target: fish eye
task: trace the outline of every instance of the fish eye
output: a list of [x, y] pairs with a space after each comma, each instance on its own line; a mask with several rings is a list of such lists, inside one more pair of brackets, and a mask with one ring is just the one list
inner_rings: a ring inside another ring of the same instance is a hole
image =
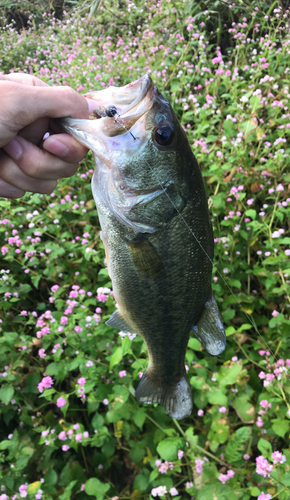
[[171, 144], [173, 140], [174, 136], [174, 132], [172, 128], [168, 126], [162, 126], [157, 128], [156, 128], [153, 134], [153, 138], [158, 145], [163, 146], [167, 146]]

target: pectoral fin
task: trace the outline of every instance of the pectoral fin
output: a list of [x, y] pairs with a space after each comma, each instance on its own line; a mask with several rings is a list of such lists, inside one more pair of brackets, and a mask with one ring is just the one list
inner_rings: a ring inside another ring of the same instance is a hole
[[126, 333], [135, 333], [133, 329], [126, 321], [121, 314], [119, 310], [115, 310], [109, 319], [109, 320], [106, 321], [106, 325], [112, 327], [112, 328], [116, 328]]
[[225, 331], [223, 326], [222, 321], [215, 298], [212, 292], [210, 299], [206, 302], [204, 310], [201, 317], [196, 326], [193, 327], [193, 331], [198, 339], [204, 346], [207, 351], [212, 355], [217, 355], [224, 351], [226, 344], [226, 340]]
[[157, 252], [154, 247], [143, 234], [139, 234], [138, 237], [133, 240], [125, 240], [130, 250], [131, 255], [135, 269], [141, 275], [147, 277], [151, 277], [163, 272], [163, 265]]

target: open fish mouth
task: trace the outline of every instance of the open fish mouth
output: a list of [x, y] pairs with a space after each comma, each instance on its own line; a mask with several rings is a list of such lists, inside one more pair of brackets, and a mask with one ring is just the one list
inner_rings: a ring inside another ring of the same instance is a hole
[[112, 86], [104, 90], [89, 93], [84, 95], [85, 98], [92, 99], [96, 104], [96, 110], [94, 115], [91, 115], [91, 118], [106, 117], [106, 108], [111, 105], [114, 105], [119, 116], [123, 119], [130, 117], [134, 117], [138, 120], [138, 115], [142, 115], [147, 109], [148, 102], [144, 101], [149, 91], [153, 89], [153, 82], [149, 75], [145, 74], [141, 78], [130, 83], [123, 87], [116, 87]]
[[[123, 87], [117, 87], [111, 86], [106, 89], [89, 93], [83, 96], [94, 101], [96, 105], [96, 111], [90, 115], [90, 120], [74, 119], [69, 117], [55, 120], [61, 127], [76, 139], [94, 152], [100, 159], [105, 157], [109, 151], [115, 151], [121, 148], [121, 144], [113, 138], [122, 135], [122, 149], [131, 149], [133, 141], [131, 137], [138, 138], [138, 148], [147, 140], [149, 133], [149, 128], [147, 131], [146, 117], [153, 106], [156, 89], [149, 75], [145, 74], [139, 79]], [[116, 107], [117, 114], [113, 117], [107, 115], [106, 110], [110, 105]]]

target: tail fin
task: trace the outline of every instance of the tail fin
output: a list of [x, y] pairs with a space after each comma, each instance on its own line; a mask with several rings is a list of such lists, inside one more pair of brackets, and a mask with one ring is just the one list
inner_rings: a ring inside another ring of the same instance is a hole
[[146, 369], [136, 390], [136, 399], [140, 402], [150, 404], [157, 403], [163, 406], [165, 410], [171, 417], [179, 420], [188, 416], [191, 414], [193, 406], [192, 397], [192, 393], [188, 377], [185, 372], [179, 381], [166, 384], [161, 378], [152, 376]]

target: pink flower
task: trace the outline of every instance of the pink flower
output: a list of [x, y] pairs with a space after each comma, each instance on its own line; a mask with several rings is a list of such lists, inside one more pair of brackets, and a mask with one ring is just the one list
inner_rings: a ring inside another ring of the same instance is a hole
[[86, 362], [86, 366], [88, 367], [92, 367], [93, 366], [93, 362], [89, 360], [89, 361]]
[[78, 384], [82, 386], [83, 385], [86, 383], [86, 379], [84, 377], [80, 377], [82, 378], [79, 378], [77, 382], [78, 382]]
[[178, 450], [178, 458], [180, 461], [183, 457], [184, 453], [182, 450]]
[[125, 370], [123, 370], [119, 372], [119, 377], [122, 378], [126, 376], [127, 375]]
[[74, 329], [74, 331], [78, 333], [82, 331], [82, 328], [80, 326], [76, 326]]
[[262, 456], [260, 456], [256, 458], [256, 473], [263, 476], [264, 478], [269, 477], [270, 477], [270, 474], [273, 468], [273, 466], [269, 464], [267, 459], [266, 459]]
[[77, 442], [78, 442], [82, 441], [82, 437], [83, 437], [81, 433], [77, 433], [79, 434], [76, 434], [75, 438]]
[[50, 388], [53, 384], [53, 381], [51, 377], [49, 376], [46, 377], [45, 376], [39, 384], [38, 383], [38, 388], [41, 393], [42, 393], [44, 389]]
[[227, 408], [223, 406], [219, 408], [219, 412], [222, 413], [226, 413], [227, 412]]
[[271, 408], [271, 403], [270, 403], [266, 400], [262, 400], [261, 402], [260, 400], [260, 405], [266, 410], [270, 408]]
[[244, 454], [243, 456], [244, 460], [249, 460], [250, 459], [250, 455], [248, 454]]
[[216, 156], [222, 158], [223, 157], [223, 153], [221, 151], [217, 151]]
[[204, 462], [204, 460], [200, 459], [196, 459], [195, 462], [196, 466], [195, 464], [195, 469], [198, 474], [201, 474], [203, 470], [203, 467], [202, 466]]
[[259, 415], [256, 422], [257, 427], [263, 427], [264, 423], [261, 417]]
[[259, 376], [260, 379], [265, 379], [266, 378], [266, 374], [262, 371], [261, 371], [258, 376]]
[[77, 423], [78, 424], [74, 424], [73, 428], [74, 430], [78, 430], [79, 428], [79, 424]]
[[272, 316], [275, 317], [279, 314], [279, 312], [275, 310], [272, 312]]
[[59, 289], [59, 285], [53, 285], [51, 288], [52, 293], [54, 293]]
[[204, 415], [204, 411], [201, 409], [200, 408], [197, 412], [197, 415], [201, 417]]
[[61, 431], [58, 437], [59, 439], [64, 441], [65, 439], [66, 441], [67, 437], [65, 431]]
[[106, 301], [108, 297], [108, 296], [102, 293], [101, 293], [99, 294], [98, 294], [96, 298], [97, 298], [97, 300], [102, 302], [106, 302]]
[[62, 397], [60, 397], [58, 398], [56, 403], [59, 408], [64, 407], [66, 404], [66, 400]]
[[221, 473], [218, 479], [223, 483], [221, 484], [225, 484], [227, 480], [228, 481], [230, 478], [229, 479], [228, 475], [222, 474]]
[[282, 455], [282, 453], [278, 451], [275, 451], [271, 456], [272, 459], [275, 465], [276, 464], [278, 463], [283, 464], [286, 460], [286, 456], [284, 455]]
[[64, 325], [68, 323], [68, 318], [64, 316], [62, 317], [61, 317], [60, 321], [61, 325]]
[[176, 488], [175, 487], [171, 487], [173, 488], [170, 488], [169, 493], [172, 495], [170, 496], [174, 496], [178, 495], [178, 492]]
[[270, 500], [272, 499], [272, 495], [267, 493], [267, 494], [263, 492], [258, 496], [257, 500]]
[[62, 450], [64, 451], [68, 451], [70, 447], [69, 446], [65, 444], [66, 445], [62, 445]]
[[38, 354], [40, 358], [44, 359], [46, 356], [45, 349], [41, 348], [40, 350], [39, 348]]
[[155, 466], [158, 467], [162, 464], [162, 461], [158, 459], [155, 461]]
[[105, 405], [108, 405], [109, 401], [106, 397], [103, 401], [104, 406]]

